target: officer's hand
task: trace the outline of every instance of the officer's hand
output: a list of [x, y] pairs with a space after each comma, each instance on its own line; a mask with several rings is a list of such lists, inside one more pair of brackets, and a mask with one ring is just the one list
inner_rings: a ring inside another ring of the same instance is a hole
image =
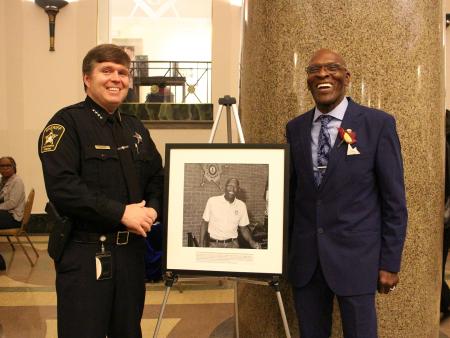
[[[155, 209], [154, 209], [150, 207], [145, 207], [149, 212], [152, 219], [152, 224], [155, 223], [156, 219], [157, 219], [158, 215]], [[150, 229], [149, 230], [150, 232]]]
[[141, 201], [143, 202], [132, 204], [126, 205], [125, 211], [122, 217], [121, 222], [127, 227], [129, 231], [135, 233], [144, 237], [146, 237], [146, 232], [150, 231], [152, 225], [156, 217], [156, 211], [152, 208], [145, 208], [145, 201]]

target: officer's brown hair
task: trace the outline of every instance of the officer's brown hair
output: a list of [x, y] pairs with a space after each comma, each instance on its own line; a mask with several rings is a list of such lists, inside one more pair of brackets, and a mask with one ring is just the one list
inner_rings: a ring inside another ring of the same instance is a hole
[[123, 48], [113, 44], [100, 44], [89, 51], [86, 55], [83, 60], [82, 67], [82, 72], [83, 76], [91, 73], [96, 63], [107, 62], [113, 62], [124, 66], [129, 68], [131, 61], [129, 55], [125, 52]]
[[112, 44], [100, 44], [89, 51], [83, 59], [82, 70], [83, 75], [91, 73], [96, 63], [107, 62], [112, 62], [123, 65], [128, 68], [130, 67], [130, 58], [126, 52], [120, 47], [116, 45]]

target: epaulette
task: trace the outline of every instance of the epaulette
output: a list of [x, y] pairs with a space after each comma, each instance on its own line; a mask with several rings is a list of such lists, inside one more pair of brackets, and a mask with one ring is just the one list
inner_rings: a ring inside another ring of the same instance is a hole
[[60, 114], [70, 113], [74, 111], [75, 110], [81, 110], [85, 108], [84, 102], [78, 102], [80, 103], [73, 104], [60, 109], [60, 110], [56, 112], [55, 116], [62, 115]]
[[79, 102], [75, 104], [65, 107], [62, 109], [60, 110], [65, 110], [80, 109], [85, 108], [85, 101], [80, 101], [82, 102]]

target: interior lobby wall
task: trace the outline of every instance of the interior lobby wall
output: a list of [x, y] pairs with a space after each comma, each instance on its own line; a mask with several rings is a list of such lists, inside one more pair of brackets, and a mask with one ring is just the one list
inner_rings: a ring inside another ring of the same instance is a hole
[[34, 186], [36, 193], [33, 213], [42, 213], [47, 200], [37, 148], [39, 134], [49, 119], [58, 109], [83, 99], [84, 95], [81, 74], [81, 62], [84, 55], [96, 42], [97, 1], [84, 0], [71, 3], [61, 10], [56, 18], [55, 52], [49, 52], [49, 27], [47, 14], [33, 2], [21, 0], [1, 1], [0, 14], [1, 34], [0, 38], [2, 49], [0, 62], [2, 81], [2, 89], [0, 93], [0, 119], [1, 123], [0, 132], [1, 155], [11, 155], [17, 160], [18, 174], [23, 178], [27, 191]]
[[[33, 213], [42, 213], [47, 200], [38, 153], [38, 137], [45, 124], [55, 112], [63, 107], [83, 100], [85, 95], [83, 89], [81, 73], [82, 60], [87, 51], [97, 44], [98, 28], [97, 20], [98, 0], [81, 0], [69, 3], [66, 7], [62, 8], [56, 17], [55, 52], [49, 52], [48, 15], [32, 1], [24, 0], [0, 1], [0, 88], [0, 156], [14, 156], [18, 165], [18, 174], [23, 178], [27, 191], [32, 187], [36, 189], [36, 194]], [[227, 94], [237, 97], [238, 92], [240, 26], [240, 7], [233, 6], [226, 0], [213, 0], [212, 83], [212, 100], [216, 111], [218, 98]], [[165, 143], [207, 142], [210, 134], [210, 129], [154, 129], [150, 127], [152, 136], [163, 158]], [[222, 117], [214, 142], [226, 142], [225, 118]]]

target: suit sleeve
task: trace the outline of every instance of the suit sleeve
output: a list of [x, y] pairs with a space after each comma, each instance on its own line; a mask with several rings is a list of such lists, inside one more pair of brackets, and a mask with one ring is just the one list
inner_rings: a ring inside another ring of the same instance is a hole
[[385, 120], [381, 129], [376, 156], [375, 168], [381, 203], [381, 242], [380, 269], [392, 272], [398, 272], [400, 269], [401, 257], [406, 234], [407, 218], [407, 213], [405, 193], [403, 165], [402, 160], [400, 142], [396, 130], [394, 117], [390, 116]]
[[[79, 136], [76, 131], [74, 122], [69, 116], [58, 113], [50, 122], [47, 127], [41, 134], [39, 142], [39, 154], [42, 164], [46, 189], [48, 197], [63, 214], [75, 218], [105, 224], [118, 225], [121, 219], [125, 209], [125, 205], [119, 202], [110, 199], [99, 192], [88, 188], [87, 184], [83, 180], [80, 175], [81, 170], [80, 147]], [[45, 138], [45, 132], [50, 125], [55, 125], [62, 126], [64, 130], [59, 139], [56, 146], [46, 152], [44, 148]]]
[[[294, 212], [295, 195], [297, 183], [297, 179], [294, 166], [294, 161], [291, 144], [292, 140], [290, 132], [289, 124], [286, 127], [286, 139], [289, 146], [290, 155], [290, 159], [289, 164], [290, 162], [289, 185], [289, 189], [288, 222], [288, 238], [291, 238], [292, 232], [293, 230]], [[290, 240], [287, 242], [289, 243], [288, 250], [290, 249]]]

